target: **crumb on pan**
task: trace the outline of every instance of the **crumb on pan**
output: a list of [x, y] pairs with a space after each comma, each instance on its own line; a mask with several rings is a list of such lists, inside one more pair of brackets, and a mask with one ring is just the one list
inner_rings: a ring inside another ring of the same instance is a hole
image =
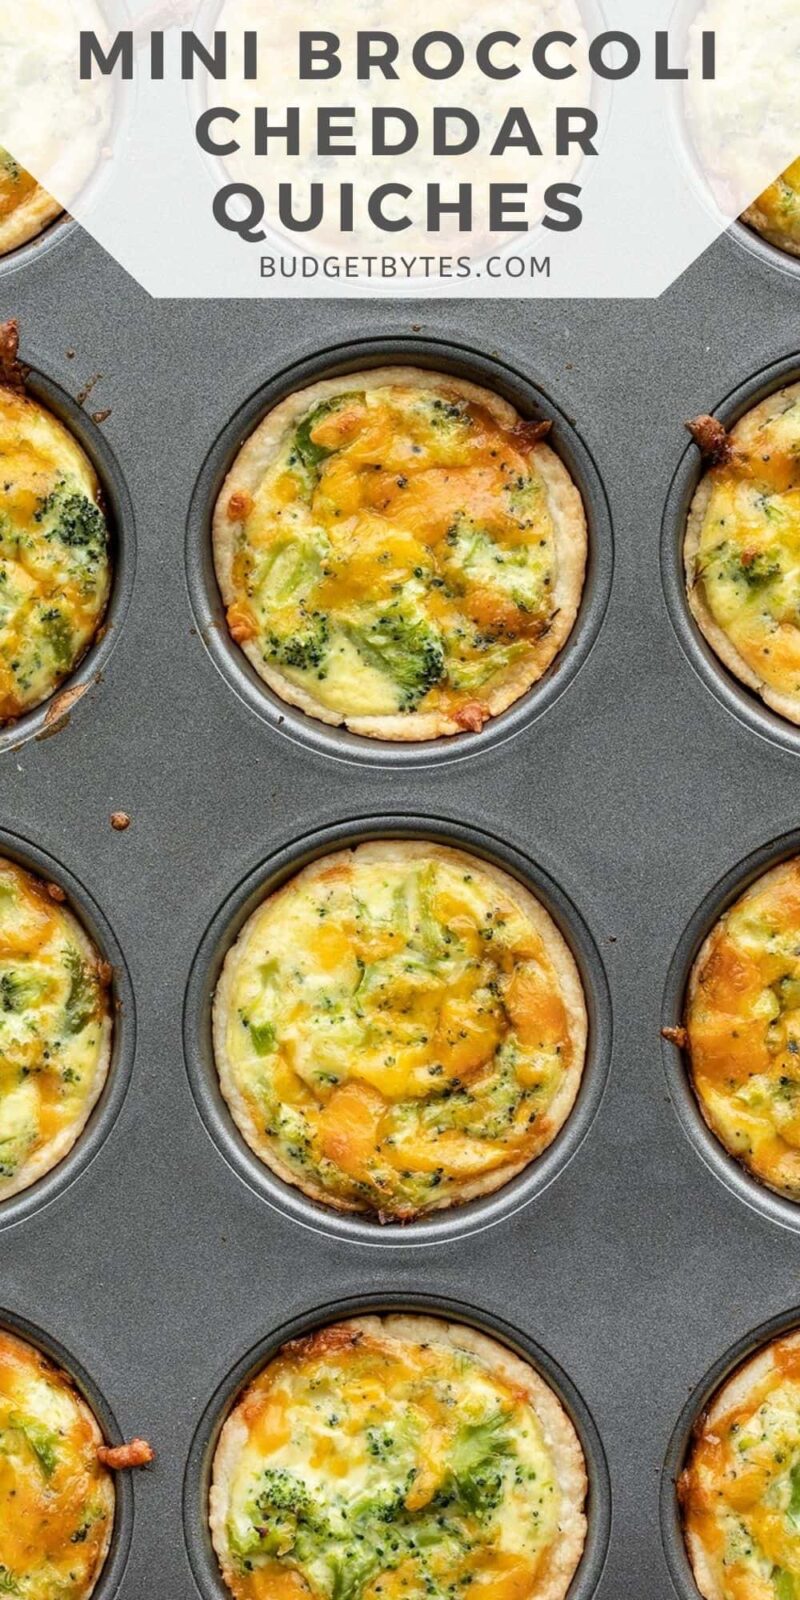
[[123, 1470], [143, 1467], [148, 1465], [154, 1460], [155, 1452], [148, 1442], [139, 1438], [135, 1438], [128, 1443], [118, 1446], [99, 1445], [97, 1449], [97, 1457], [101, 1464], [112, 1470]]
[[112, 828], [118, 831], [124, 831], [130, 826], [131, 820], [130, 816], [122, 810], [111, 813], [110, 821]]
[[730, 458], [731, 446], [728, 434], [722, 423], [713, 416], [703, 414], [685, 424], [685, 425], [704, 457], [714, 465], [721, 465]]
[[18, 360], [19, 332], [17, 320], [12, 318], [0, 325], [0, 385], [17, 390], [24, 389], [28, 370]]
[[688, 1034], [685, 1026], [666, 1026], [661, 1029], [661, 1034], [664, 1039], [680, 1048], [685, 1048], [688, 1043]]

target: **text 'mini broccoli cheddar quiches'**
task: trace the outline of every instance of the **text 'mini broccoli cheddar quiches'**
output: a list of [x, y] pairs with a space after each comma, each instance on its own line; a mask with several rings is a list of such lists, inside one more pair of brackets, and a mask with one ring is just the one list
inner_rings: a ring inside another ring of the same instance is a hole
[[588, 532], [581, 497], [557, 454], [543, 441], [550, 424], [524, 422], [498, 394], [453, 377], [409, 367], [392, 367], [325, 380], [287, 398], [269, 413], [238, 453], [216, 504], [213, 527], [216, 570], [231, 633], [261, 677], [284, 700], [323, 722], [386, 741], [423, 740], [479, 729], [533, 686], [556, 657], [575, 623], [584, 580]]
[[0, 858], [0, 1201], [24, 1189], [53, 1168], [74, 1145], [100, 1095], [108, 1073], [112, 1036], [110, 972], [79, 922], [66, 905], [63, 890], [43, 882], [8, 859]]
[[114, 1517], [115, 1495], [112, 1476], [101, 1460], [103, 1437], [92, 1411], [68, 1379], [33, 1346], [0, 1328], [0, 1593], [24, 1600], [86, 1600], [94, 1588], [108, 1552]]
[[561, 1402], [533, 1368], [484, 1334], [422, 1315], [357, 1317], [285, 1345], [248, 1387], [223, 1426], [213, 1463], [210, 1514], [213, 1541], [225, 1581], [236, 1600], [407, 1600], [420, 1596], [441, 1600], [472, 1594], [486, 1600], [563, 1600], [582, 1554], [585, 1538], [586, 1469], [580, 1442]]
[[697, 1423], [687, 1465], [677, 1485], [684, 1518], [684, 1536], [698, 1590], [705, 1600], [794, 1600], [800, 1592], [800, 1333], [793, 1332], [762, 1347], [724, 1382]]
[[729, 433], [713, 417], [699, 417], [689, 428], [710, 464], [695, 493], [688, 520], [684, 548], [688, 602], [699, 628], [723, 664], [779, 714], [800, 724], [800, 382], [768, 396], [740, 419]]
[[719, 918], [700, 949], [690, 974], [684, 1029], [666, 1031], [689, 1049], [693, 1084], [705, 1120], [727, 1149], [769, 1188], [800, 1201], [800, 858], [794, 858], [764, 872]]
[[17, 326], [13, 321], [0, 326], [0, 724], [13, 720], [44, 702], [79, 663], [98, 631], [109, 597], [111, 575], [108, 532], [97, 475], [87, 455], [68, 429], [24, 388], [24, 372], [17, 362]]
[[214, 1050], [222, 1091], [240, 1131], [259, 1158], [285, 1181], [339, 1210], [368, 1213], [382, 1221], [404, 1221], [491, 1192], [519, 1172], [551, 1143], [572, 1109], [584, 1066], [587, 1020], [582, 986], [573, 956], [547, 911], [515, 878], [473, 855], [432, 842], [383, 840], [346, 849], [313, 862], [255, 909], [226, 958], [214, 1000]]
[[36, 236], [62, 212], [62, 208], [5, 149], [0, 148], [0, 258]]

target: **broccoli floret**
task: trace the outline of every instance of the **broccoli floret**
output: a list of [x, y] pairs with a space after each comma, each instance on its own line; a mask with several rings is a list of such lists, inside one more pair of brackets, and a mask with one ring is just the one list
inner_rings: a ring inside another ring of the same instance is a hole
[[4, 149], [0, 149], [0, 166], [6, 173], [12, 182], [16, 182], [20, 179], [22, 170], [19, 164], [8, 151]]
[[306, 630], [284, 639], [274, 634], [269, 635], [266, 656], [286, 666], [302, 671], [316, 671], [323, 676], [329, 637], [328, 617], [321, 613], [314, 613]]
[[451, 1506], [473, 1513], [485, 1513], [496, 1508], [502, 1497], [505, 1478], [505, 1467], [514, 1450], [507, 1429], [508, 1415], [500, 1411], [480, 1422], [466, 1425], [458, 1434], [452, 1451], [448, 1476], [436, 1498], [438, 1505]]
[[38, 984], [27, 979], [15, 971], [11, 970], [1, 973], [0, 978], [0, 1010], [12, 1013], [19, 1013], [25, 1008], [37, 992]]
[[319, 404], [306, 416], [296, 429], [290, 459], [290, 465], [294, 464], [291, 457], [295, 456], [307, 470], [316, 475], [322, 462], [335, 452], [332, 448], [316, 443], [311, 436], [314, 428], [325, 416], [340, 409], [346, 403], [356, 397], [354, 392], [345, 392]]
[[416, 620], [407, 618], [398, 607], [393, 606], [368, 623], [362, 625], [350, 624], [347, 629], [348, 635], [365, 662], [391, 678], [401, 692], [401, 710], [413, 711], [430, 688], [444, 677], [444, 648], [440, 636], [424, 619]]
[[46, 631], [56, 665], [62, 669], [67, 669], [71, 666], [74, 654], [72, 630], [67, 619], [58, 607], [51, 607], [40, 612], [40, 620]]
[[69, 548], [81, 551], [87, 564], [91, 566], [97, 565], [106, 552], [108, 540], [108, 532], [103, 514], [97, 504], [80, 490], [73, 487], [65, 480], [61, 480], [49, 495], [41, 501], [35, 515], [36, 522], [53, 521], [44, 536], [49, 540], [56, 539]]
[[65, 1006], [67, 1031], [72, 1034], [80, 1033], [94, 1015], [97, 1001], [97, 986], [92, 972], [74, 947], [69, 947], [65, 953], [64, 961], [70, 980]]

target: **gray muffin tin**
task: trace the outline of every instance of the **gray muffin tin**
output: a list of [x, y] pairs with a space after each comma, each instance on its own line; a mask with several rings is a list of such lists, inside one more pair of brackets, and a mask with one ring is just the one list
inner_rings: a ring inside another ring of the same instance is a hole
[[[0, 848], [59, 882], [114, 966], [119, 1027], [110, 1085], [75, 1153], [49, 1179], [0, 1208], [0, 1321], [39, 1340], [82, 1384], [112, 1439], [144, 1434], [159, 1452], [152, 1469], [119, 1482], [118, 1522], [100, 1600], [224, 1600], [202, 1517], [210, 1456], [223, 1413], [245, 1378], [289, 1334], [365, 1307], [422, 1307], [486, 1327], [528, 1355], [562, 1395], [582, 1437], [590, 1472], [590, 1540], [570, 1600], [697, 1600], [681, 1546], [673, 1491], [694, 1414], [728, 1367], [776, 1327], [799, 1321], [797, 1212], [750, 1181], [706, 1133], [676, 1051], [658, 1038], [661, 1024], [678, 1020], [688, 965], [711, 919], [754, 870], [800, 847], [799, 739], [709, 659], [682, 600], [680, 529], [700, 465], [682, 421], [704, 410], [731, 418], [800, 366], [797, 279], [735, 226], [657, 302], [154, 302], [78, 228], [62, 225], [0, 266], [0, 316], [17, 315], [34, 388], [77, 431], [97, 463], [111, 510], [118, 563], [108, 629], [76, 675], [87, 692], [59, 717], [36, 713], [0, 735]], [[264, 1173], [239, 1139], [216, 1089], [209, 1053], [208, 999], [222, 955], [260, 890], [324, 848], [376, 834], [451, 838], [515, 870], [549, 904], [579, 959], [591, 1008], [591, 1042], [584, 1086], [571, 1121], [542, 1160], [496, 1197], [401, 1230], [331, 1215]], [[408, 749], [382, 747], [305, 721], [264, 691], [225, 636], [209, 553], [209, 507], [237, 445], [270, 402], [307, 378], [392, 359], [439, 366], [494, 384], [528, 413], [553, 419], [553, 441], [583, 489], [592, 534], [589, 578], [577, 630], [544, 682], [482, 735]], [[132, 817], [125, 833], [109, 826], [115, 809]], [[73, 397], [97, 379], [82, 408]]]

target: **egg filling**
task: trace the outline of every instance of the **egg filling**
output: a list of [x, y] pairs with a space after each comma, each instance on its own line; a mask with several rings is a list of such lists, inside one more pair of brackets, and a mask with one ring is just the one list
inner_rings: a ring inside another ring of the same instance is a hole
[[409, 1217], [498, 1186], [549, 1145], [570, 1110], [580, 1079], [587, 1030], [583, 994], [572, 956], [547, 913], [515, 880], [458, 851], [400, 843], [363, 846], [309, 867], [255, 912], [228, 956], [215, 1003], [215, 1046], [222, 1087], [240, 1127], [261, 1159], [320, 1198], [388, 1217]]
[[[230, 629], [263, 676], [286, 697], [327, 721], [344, 721], [359, 731], [398, 739], [413, 716], [414, 737], [478, 728], [544, 673], [573, 624], [583, 578], [585, 526], [580, 498], [553, 452], [540, 442], [548, 424], [523, 424], [502, 402], [499, 413], [442, 379], [439, 387], [389, 382], [363, 387], [355, 386], [326, 396], [292, 418], [264, 450], [245, 450], [220, 501], [217, 523], [218, 560]], [[569, 524], [572, 544], [565, 557], [560, 519]]]
[[33, 1347], [0, 1329], [0, 1595], [29, 1600], [87, 1600], [97, 1580], [107, 1552], [114, 1514], [114, 1491], [111, 1477], [98, 1461], [97, 1450], [102, 1438], [92, 1413], [69, 1382]]
[[791, 254], [800, 256], [800, 158], [791, 164], [757, 199], [744, 215], [744, 220], [771, 243]]
[[[372, 1319], [334, 1326], [285, 1347], [251, 1384], [226, 1425], [215, 1462], [211, 1501], [214, 1538], [227, 1585], [238, 1600], [406, 1600], [418, 1596], [447, 1600], [472, 1592], [486, 1600], [532, 1600], [540, 1593], [564, 1594], [580, 1554], [585, 1526], [581, 1510], [585, 1486], [580, 1450], [570, 1423], [549, 1390], [516, 1359], [508, 1372], [483, 1352], [498, 1348], [483, 1340], [470, 1348], [470, 1334], [425, 1320], [415, 1337], [415, 1318]], [[551, 1431], [537, 1413], [536, 1390], [527, 1386], [525, 1372], [544, 1392], [568, 1437], [571, 1460], [569, 1497], [562, 1493]], [[569, 1527], [563, 1587], [553, 1581], [562, 1526]]]
[[63, 891], [45, 885], [11, 861], [0, 858], [0, 1199], [19, 1191], [56, 1164], [73, 1145], [101, 1091], [108, 1069], [111, 1029], [108, 989], [109, 973], [78, 922], [63, 902]]

